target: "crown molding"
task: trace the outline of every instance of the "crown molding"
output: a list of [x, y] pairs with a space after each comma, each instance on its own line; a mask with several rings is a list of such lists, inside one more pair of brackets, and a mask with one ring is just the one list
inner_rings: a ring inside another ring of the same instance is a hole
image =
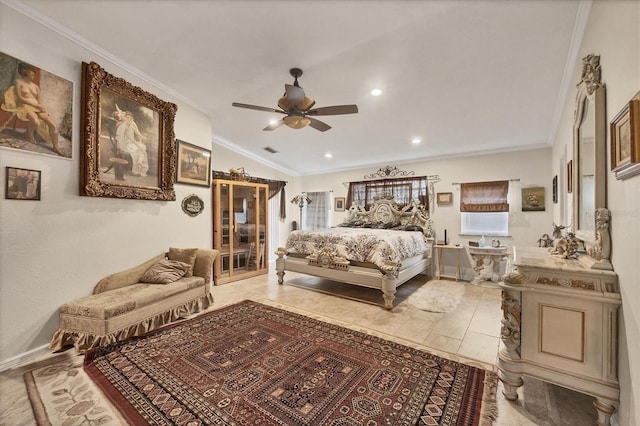
[[238, 146], [226, 139], [219, 136], [213, 135], [212, 139], [212, 143], [221, 146], [239, 154], [249, 158], [257, 162], [277, 170], [283, 173], [287, 174], [291, 176], [300, 176], [300, 173], [283, 167], [275, 163], [258, 156], [257, 155]]
[[563, 111], [568, 98], [569, 93], [575, 86], [573, 79], [574, 74], [579, 63], [578, 58], [593, 2], [593, 0], [580, 0], [574, 24], [572, 36], [565, 64], [561, 83], [551, 121], [550, 129], [547, 138], [547, 145], [552, 146], [560, 125]]
[[98, 57], [107, 61], [139, 79], [161, 90], [175, 99], [201, 112], [206, 111], [202, 106], [196, 104], [173, 89], [167, 86], [145, 73], [127, 63], [115, 55], [88, 40], [52, 19], [42, 14], [18, 0], [0, 0], [0, 2], [38, 23], [87, 50]]

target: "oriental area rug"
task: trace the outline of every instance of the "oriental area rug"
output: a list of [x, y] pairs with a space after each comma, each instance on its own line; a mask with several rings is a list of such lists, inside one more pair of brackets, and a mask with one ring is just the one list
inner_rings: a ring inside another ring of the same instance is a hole
[[415, 348], [286, 310], [251, 301], [243, 301], [151, 332], [146, 335], [89, 351], [85, 356], [84, 369], [129, 424], [173, 425], [342, 425], [490, 425], [495, 418], [497, 378], [495, 373], [433, 355]]

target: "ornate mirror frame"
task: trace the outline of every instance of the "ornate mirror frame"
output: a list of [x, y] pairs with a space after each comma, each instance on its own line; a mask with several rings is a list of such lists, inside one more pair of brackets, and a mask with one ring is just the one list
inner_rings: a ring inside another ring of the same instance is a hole
[[593, 269], [612, 269], [610, 260], [609, 212], [606, 208], [606, 140], [605, 88], [601, 81], [600, 57], [596, 55], [589, 55], [582, 59], [582, 77], [578, 87], [574, 117], [573, 142], [574, 167], [573, 178], [573, 230], [577, 238], [584, 242], [587, 254], [580, 256], [580, 260]]

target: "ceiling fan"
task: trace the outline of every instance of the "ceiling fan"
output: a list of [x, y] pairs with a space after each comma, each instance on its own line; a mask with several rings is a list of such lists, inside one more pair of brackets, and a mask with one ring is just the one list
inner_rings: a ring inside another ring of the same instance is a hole
[[338, 105], [311, 109], [315, 104], [314, 100], [306, 96], [303, 89], [299, 86], [298, 79], [303, 73], [301, 69], [297, 68], [291, 68], [290, 73], [294, 78], [294, 85], [285, 84], [285, 92], [278, 102], [278, 109], [233, 102], [232, 106], [263, 111], [279, 113], [286, 115], [283, 119], [264, 128], [265, 131], [272, 131], [284, 124], [291, 128], [298, 129], [308, 126], [323, 132], [331, 129], [331, 126], [313, 117], [320, 116], [349, 114], [358, 113], [357, 105]]

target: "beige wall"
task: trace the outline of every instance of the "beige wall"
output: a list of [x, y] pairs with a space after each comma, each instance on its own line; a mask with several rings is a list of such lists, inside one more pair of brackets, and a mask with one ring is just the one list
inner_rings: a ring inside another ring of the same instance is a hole
[[[0, 150], [0, 180], [4, 182], [5, 166], [42, 170], [42, 201], [33, 202], [0, 199], [0, 362], [46, 345], [57, 326], [57, 308], [66, 301], [90, 294], [98, 279], [116, 270], [131, 266], [166, 250], [168, 245], [211, 247], [210, 195], [206, 188], [176, 184], [177, 202], [138, 201], [78, 196], [79, 188], [81, 62], [96, 61], [108, 71], [162, 98], [179, 104], [174, 129], [178, 138], [209, 149], [211, 137], [211, 125], [206, 116], [130, 73], [96, 53], [88, 50], [27, 18], [0, 3], [0, 51], [31, 63], [72, 82], [74, 86], [72, 160], [34, 154], [5, 148]], [[204, 214], [194, 218], [183, 214], [179, 201], [192, 192], [207, 201]]]
[[[640, 357], [640, 272], [640, 175], [620, 182], [612, 172], [607, 171], [607, 208], [611, 210], [612, 263], [618, 275], [623, 302], [619, 314], [619, 377], [621, 388], [621, 401], [617, 417], [620, 425], [640, 425], [640, 367], [637, 361]], [[599, 0], [593, 4], [580, 50], [578, 60], [589, 54], [600, 55], [602, 80], [606, 88], [606, 112], [608, 124], [640, 88], [640, 2]], [[565, 160], [572, 158], [572, 130], [576, 91], [573, 87], [565, 104], [561, 122], [553, 147], [553, 167], [560, 167]], [[580, 81], [581, 66], [577, 66], [572, 81], [576, 83]], [[607, 140], [607, 170], [610, 166], [609, 134]], [[556, 218], [562, 213], [555, 211]], [[562, 159], [566, 151], [566, 159]]]
[[[508, 246], [519, 245], [536, 245], [541, 235], [552, 231], [552, 208], [551, 149], [539, 149], [535, 150], [486, 155], [458, 157], [402, 164], [390, 164], [401, 170], [414, 172], [416, 176], [431, 175], [439, 175], [440, 181], [434, 185], [435, 192], [453, 192], [453, 204], [446, 206], [433, 205], [431, 209], [434, 229], [438, 239], [443, 239], [446, 228], [448, 241], [465, 245], [470, 241], [477, 241], [479, 236], [460, 235], [459, 192], [461, 186], [452, 183], [499, 180], [520, 179], [519, 181], [510, 182], [508, 200], [510, 204], [509, 221], [509, 237], [487, 237], [490, 242], [492, 238], [497, 238]], [[375, 173], [379, 167], [368, 168], [311, 176], [302, 176], [301, 187], [303, 191], [333, 191], [333, 197], [346, 197], [348, 187], [345, 182], [363, 180], [364, 175]], [[528, 187], [545, 187], [546, 208], [544, 212], [521, 212], [521, 189]], [[454, 253], [444, 253], [442, 258], [446, 273], [451, 273], [455, 267]], [[461, 263], [463, 276], [467, 279], [473, 279], [473, 270], [468, 256], [464, 256]], [[345, 219], [347, 212], [333, 212], [332, 223], [337, 224]]]

